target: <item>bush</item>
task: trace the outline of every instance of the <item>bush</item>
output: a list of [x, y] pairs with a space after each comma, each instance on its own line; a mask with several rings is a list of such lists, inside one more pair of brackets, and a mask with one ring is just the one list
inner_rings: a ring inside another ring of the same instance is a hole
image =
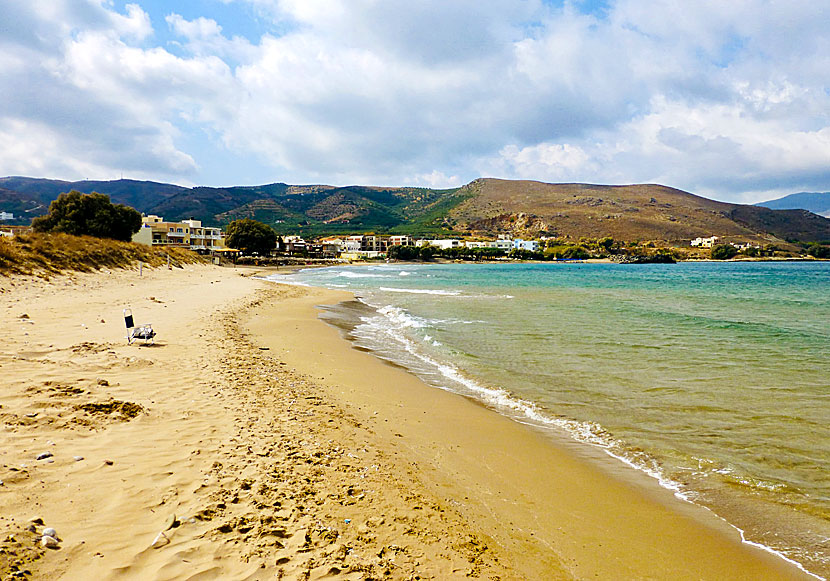
[[271, 227], [263, 223], [249, 219], [242, 219], [231, 222], [226, 229], [226, 242], [229, 247], [241, 250], [245, 254], [250, 254], [257, 253], [265, 255], [269, 254], [277, 245], [277, 234]]
[[735, 257], [738, 253], [738, 249], [731, 245], [725, 244], [717, 245], [712, 248], [711, 254], [711, 258], [715, 260], [727, 260]]
[[32, 225], [34, 230], [40, 232], [57, 232], [80, 236], [86, 235], [101, 238], [108, 238], [128, 242], [140, 228], [142, 222], [140, 213], [134, 209], [124, 205], [111, 203], [109, 196], [100, 193], [84, 194], [74, 190], [60, 195], [50, 205], [48, 214], [34, 219]]
[[813, 243], [808, 246], [807, 250], [807, 254], [816, 258], [823, 259], [830, 259], [830, 246], [826, 246], [821, 244]]

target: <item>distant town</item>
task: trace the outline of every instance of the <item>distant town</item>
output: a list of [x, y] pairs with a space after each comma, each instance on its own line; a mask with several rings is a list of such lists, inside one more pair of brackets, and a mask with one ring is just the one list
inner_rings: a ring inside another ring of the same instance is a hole
[[[541, 236], [537, 239], [525, 239], [504, 234], [491, 239], [432, 238], [403, 235], [357, 234], [342, 236], [328, 236], [307, 240], [297, 235], [284, 235], [278, 238], [278, 243], [272, 254], [278, 256], [317, 259], [365, 260], [370, 259], [419, 257], [418, 253], [406, 252], [405, 249], [431, 249], [441, 256], [491, 258], [505, 257], [520, 258], [540, 258], [545, 251], [562, 246], [562, 242], [554, 238]], [[143, 215], [141, 229], [132, 237], [132, 241], [154, 247], [179, 247], [230, 260], [239, 259], [241, 251], [227, 246], [225, 234], [221, 228], [203, 225], [200, 220], [167, 221], [157, 215]], [[608, 238], [581, 245], [572, 244], [552, 258], [573, 259], [584, 259], [594, 256], [581, 246], [595, 247], [613, 254], [613, 240]], [[710, 249], [719, 244], [719, 236], [692, 239], [689, 246]], [[751, 256], [763, 252], [760, 246], [743, 243], [732, 243], [728, 245], [738, 251], [747, 251]], [[657, 257], [671, 258], [665, 249], [657, 249]]]

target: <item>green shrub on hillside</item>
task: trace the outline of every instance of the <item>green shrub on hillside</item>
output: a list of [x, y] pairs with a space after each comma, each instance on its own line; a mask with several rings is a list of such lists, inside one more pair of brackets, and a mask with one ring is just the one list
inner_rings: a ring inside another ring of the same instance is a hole
[[813, 243], [808, 246], [807, 250], [807, 254], [816, 258], [823, 259], [830, 259], [830, 246], [817, 243]]
[[727, 260], [735, 257], [738, 253], [738, 249], [731, 245], [727, 244], [721, 244], [713, 247], [711, 253], [711, 258], [715, 260]]

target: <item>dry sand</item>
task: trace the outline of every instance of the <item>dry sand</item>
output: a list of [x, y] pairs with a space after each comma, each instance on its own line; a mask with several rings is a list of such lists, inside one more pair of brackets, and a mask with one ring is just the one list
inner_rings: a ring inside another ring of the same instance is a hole
[[[648, 480], [611, 467], [583, 448], [570, 446], [505, 418], [463, 398], [428, 387], [404, 371], [351, 348], [334, 329], [317, 320], [315, 305], [350, 298], [330, 291], [280, 286], [250, 278], [248, 271], [194, 265], [182, 270], [121, 271], [58, 277], [48, 281], [20, 278], [0, 279], [0, 580], [27, 570], [31, 579], [445, 579], [472, 576], [487, 579], [786, 579], [803, 577], [797, 569], [759, 550], [740, 543], [736, 532], [701, 509], [680, 502]], [[156, 346], [126, 345], [121, 308], [132, 307], [137, 322], [151, 322], [158, 333]], [[60, 548], [45, 549], [38, 543], [45, 527], [56, 529]]]

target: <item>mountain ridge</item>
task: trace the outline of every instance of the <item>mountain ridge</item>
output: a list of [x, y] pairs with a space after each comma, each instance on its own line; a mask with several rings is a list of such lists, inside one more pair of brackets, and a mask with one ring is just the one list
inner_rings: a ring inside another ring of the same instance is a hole
[[830, 192], [799, 192], [775, 199], [755, 204], [757, 206], [761, 206], [773, 209], [804, 209], [830, 219]]
[[726, 240], [760, 244], [790, 241], [817, 242], [830, 240], [830, 220], [805, 210], [782, 210], [716, 201], [661, 184], [604, 185], [581, 183], [548, 183], [539, 181], [480, 178], [460, 187], [443, 190], [411, 187], [295, 185], [278, 182], [256, 186], [188, 187], [149, 181], [125, 180], [73, 182], [15, 176], [0, 178], [0, 211], [12, 206], [29, 210], [26, 219], [46, 210], [59, 193], [73, 189], [87, 193], [95, 191], [109, 195], [113, 202], [129, 205], [144, 213], [160, 215], [169, 221], [194, 218], [213, 225], [224, 225], [238, 218], [253, 218], [272, 225], [280, 234], [299, 233], [310, 235], [365, 232], [484, 236], [508, 234], [516, 236], [554, 236], [573, 239], [612, 237], [619, 240], [652, 240], [676, 244], [697, 237], [718, 236]]

